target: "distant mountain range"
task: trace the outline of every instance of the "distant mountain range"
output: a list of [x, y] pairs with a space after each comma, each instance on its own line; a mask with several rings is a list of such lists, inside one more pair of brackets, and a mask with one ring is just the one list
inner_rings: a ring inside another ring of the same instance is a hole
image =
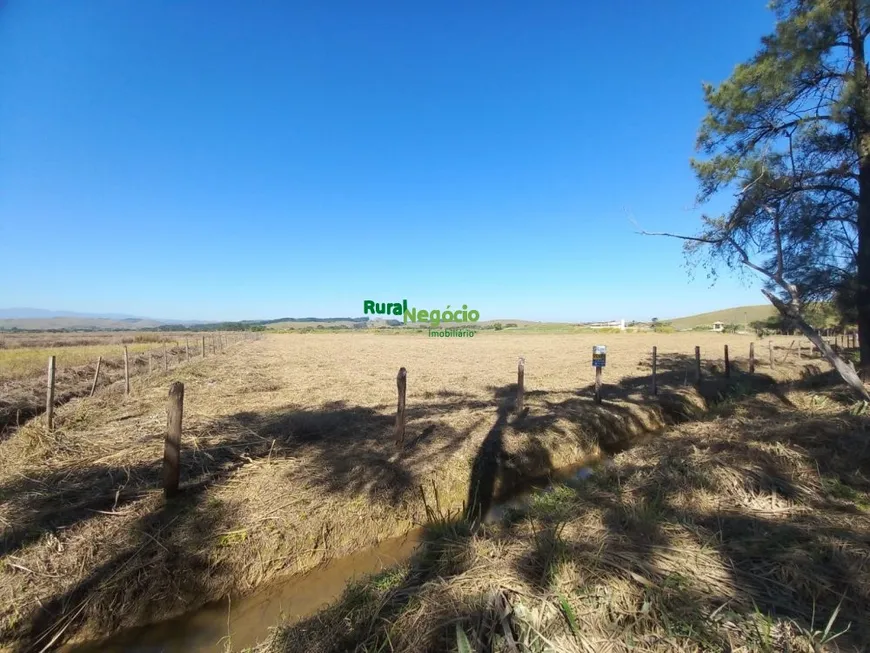
[[[0, 308], [0, 330], [9, 330], [14, 329], [40, 331], [51, 330], [133, 330], [152, 329], [160, 327], [182, 327], [229, 324], [229, 322], [194, 320], [161, 319], [114, 313], [90, 313], [70, 311], [57, 311], [26, 307]], [[250, 325], [266, 325], [280, 322], [307, 323], [324, 323], [368, 321], [368, 318], [355, 318], [347, 317], [325, 318], [310, 317], [300, 318], [283, 317], [269, 320], [245, 320], [232, 323]]]
[[12, 308], [0, 308], [0, 329], [47, 330], [63, 329], [70, 330], [82, 330], [87, 329], [104, 330], [127, 329], [134, 330], [152, 328], [164, 325], [190, 325], [205, 324], [200, 320], [185, 320], [157, 319], [118, 313], [92, 313], [69, 311], [58, 311], [27, 307], [14, 307]]
[[168, 319], [164, 320], [126, 314], [106, 313], [92, 313], [69, 311], [58, 311], [26, 307], [14, 307], [12, 308], [0, 308], [0, 319], [37, 319], [70, 318], [100, 319], [130, 321], [153, 321], [163, 324], [177, 323], [182, 324], [191, 324], [202, 323], [202, 320], [176, 320]]

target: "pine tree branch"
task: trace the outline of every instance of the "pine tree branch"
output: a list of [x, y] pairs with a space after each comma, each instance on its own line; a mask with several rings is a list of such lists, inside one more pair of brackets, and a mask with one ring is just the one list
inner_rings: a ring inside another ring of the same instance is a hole
[[713, 239], [701, 237], [696, 237], [670, 233], [668, 232], [649, 232], [642, 230], [638, 232], [638, 234], [648, 236], [653, 236], [668, 237], [682, 240], [700, 242], [710, 244], [721, 244], [728, 239], [724, 236], [720, 239]]

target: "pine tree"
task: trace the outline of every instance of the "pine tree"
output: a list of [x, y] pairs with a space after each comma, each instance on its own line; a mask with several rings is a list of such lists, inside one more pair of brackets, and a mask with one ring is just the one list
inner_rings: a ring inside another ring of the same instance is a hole
[[865, 57], [865, 42], [870, 30], [870, 0], [773, 0], [771, 5], [777, 19], [774, 33], [763, 38], [761, 47], [751, 60], [737, 66], [729, 78], [718, 85], [704, 84], [704, 95], [708, 110], [698, 135], [698, 148], [707, 158], [691, 161], [699, 182], [699, 201], [703, 203], [724, 190], [734, 192], [734, 204], [724, 216], [703, 216], [702, 229], [696, 236], [684, 238], [689, 256], [702, 256], [706, 265], [748, 266], [766, 278], [765, 294], [786, 316], [802, 315], [807, 302], [852, 296], [859, 326], [861, 366], [866, 379], [870, 379], [870, 75]]

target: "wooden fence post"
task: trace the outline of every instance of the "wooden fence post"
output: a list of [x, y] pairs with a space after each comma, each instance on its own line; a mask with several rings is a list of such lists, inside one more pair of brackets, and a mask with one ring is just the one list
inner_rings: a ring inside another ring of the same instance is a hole
[[89, 396], [94, 396], [97, 385], [101, 367], [102, 356], [98, 356], [98, 361]]
[[657, 347], [653, 345], [652, 352], [652, 395], [657, 395]]
[[186, 361], [189, 362], [190, 358], [189, 337], [185, 339], [186, 355]]
[[168, 365], [167, 348], [166, 343], [164, 340], [163, 347], [163, 362], [164, 372], [168, 372]]
[[129, 395], [130, 391], [129, 368], [129, 363], [128, 350], [127, 346], [124, 346], [124, 365], [125, 387], [125, 394]]
[[46, 406], [47, 426], [47, 431], [51, 432], [53, 428], [53, 413], [54, 407], [55, 383], [56, 357], [54, 355], [49, 356], [48, 365], [47, 388]]
[[751, 341], [749, 351], [749, 373], [755, 373], [755, 361], [754, 346], [754, 342]]
[[602, 368], [599, 366], [595, 366], [595, 381], [594, 400], [597, 405], [602, 403], [601, 389], [602, 381]]
[[724, 346], [724, 360], [725, 374], [726, 378], [730, 378], [731, 374], [731, 369], [729, 355], [729, 349], [727, 343]]
[[148, 364], [148, 374], [151, 375], [153, 371], [153, 351], [149, 349], [148, 355], [149, 353]]
[[405, 368], [401, 367], [397, 376], [397, 381], [398, 399], [396, 420], [395, 437], [396, 446], [399, 448], [403, 447], [405, 434], [405, 420], [407, 373]]
[[518, 361], [518, 373], [516, 404], [516, 413], [521, 414], [523, 410], [524, 398], [524, 358], [520, 357]]
[[184, 385], [180, 382], [174, 382], [170, 385], [167, 409], [167, 430], [164, 448], [163, 471], [163, 482], [164, 496], [167, 500], [178, 493], [180, 473], [180, 450], [182, 426], [184, 391]]
[[204, 358], [206, 357], [206, 349], [205, 338], [204, 334], [201, 338], [201, 345], [202, 349], [201, 353], [201, 357]]
[[701, 381], [701, 359], [700, 346], [695, 346], [695, 377], [696, 385], [700, 385]]
[[770, 365], [771, 369], [775, 369], [775, 361], [774, 357], [772, 340], [769, 340], [768, 345], [769, 343], [769, 357]]

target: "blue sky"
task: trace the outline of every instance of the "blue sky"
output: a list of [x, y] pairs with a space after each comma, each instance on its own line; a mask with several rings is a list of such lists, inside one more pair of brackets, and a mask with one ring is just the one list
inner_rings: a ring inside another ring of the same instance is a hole
[[692, 208], [696, 187], [688, 162], [703, 109], [701, 81], [720, 81], [757, 49], [760, 37], [774, 26], [764, 1], [574, 2], [225, 2], [191, 0], [103, 1], [8, 0], [0, 11], [0, 305], [194, 319], [231, 319], [362, 314], [362, 300], [407, 301], [421, 309], [468, 304], [487, 318], [569, 320], [668, 317], [765, 300], [756, 286], [725, 276], [712, 288], [702, 272], [691, 282], [682, 264], [680, 242], [637, 236], [630, 215], [645, 229], [693, 232], [701, 214]]

